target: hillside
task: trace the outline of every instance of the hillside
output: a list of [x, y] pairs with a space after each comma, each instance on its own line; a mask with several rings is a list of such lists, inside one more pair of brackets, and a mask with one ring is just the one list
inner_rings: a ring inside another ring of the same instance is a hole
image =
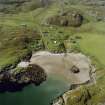
[[43, 2], [40, 0], [0, 0], [0, 12], [4, 12], [9, 13], [7, 12], [12, 13], [16, 13], [20, 11], [25, 11], [23, 12], [27, 11], [30, 11], [42, 6], [47, 5], [47, 4], [46, 0]]
[[54, 2], [47, 0], [51, 3], [46, 4], [44, 1], [44, 5], [41, 1], [37, 0], [0, 0], [0, 79], [2, 79], [2, 74], [11, 70], [14, 69], [16, 70], [16, 73], [22, 72], [24, 74], [21, 70], [23, 69], [17, 68], [19, 69], [16, 68], [19, 62], [24, 60], [25, 61], [29, 61], [32, 55], [32, 52], [43, 51], [48, 51], [54, 53], [82, 53], [89, 57], [91, 59], [92, 63], [96, 69], [95, 73], [96, 75], [96, 83], [94, 84], [85, 85], [81, 85], [75, 89], [71, 91], [71, 90], [65, 93], [60, 98], [61, 100], [65, 100], [65, 102], [61, 101], [62, 102], [58, 105], [104, 105], [105, 103], [105, 76], [104, 78], [105, 72], [105, 50], [104, 46], [105, 42], [105, 11], [104, 13], [105, 7], [105, 1], [103, 0], [64, 0], [61, 2], [60, 0], [52, 1]]

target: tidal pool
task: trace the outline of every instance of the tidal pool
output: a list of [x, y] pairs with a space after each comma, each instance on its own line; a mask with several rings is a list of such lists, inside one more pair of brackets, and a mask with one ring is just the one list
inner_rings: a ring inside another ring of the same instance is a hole
[[60, 95], [64, 92], [68, 90], [70, 88], [70, 84], [69, 84], [64, 80], [60, 77], [53, 75], [54, 76], [49, 76], [48, 79], [39, 86], [30, 85], [26, 87], [21, 91], [11, 93], [11, 92], [0, 93], [0, 105], [50, 105], [51, 102]]

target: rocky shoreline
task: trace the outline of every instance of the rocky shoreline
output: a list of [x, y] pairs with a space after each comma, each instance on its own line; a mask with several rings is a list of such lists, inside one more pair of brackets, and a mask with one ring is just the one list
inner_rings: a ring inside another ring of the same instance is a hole
[[11, 91], [15, 91], [13, 92], [21, 90], [26, 86], [29, 84], [35, 84], [36, 86], [40, 85], [43, 81], [45, 81], [47, 76], [43, 69], [39, 66], [34, 64], [32, 66], [31, 64], [26, 68], [18, 68], [12, 69], [5, 71], [1, 72], [0, 75], [0, 92]]
[[[67, 105], [68, 98], [71, 96], [72, 97], [74, 98], [76, 96], [73, 97], [72, 94], [76, 92], [80, 91], [80, 89], [84, 87], [81, 86], [85, 86], [83, 85], [87, 86], [91, 85], [96, 84], [96, 78], [95, 80], [96, 76], [95, 78], [96, 74], [95, 71], [97, 70], [92, 66], [91, 65], [90, 76], [90, 81], [87, 81], [81, 84], [71, 84], [70, 89], [62, 94], [58, 97], [57, 96], [56, 100], [55, 100], [50, 104], [53, 105]], [[91, 97], [88, 91], [89, 90], [86, 90], [87, 94], [87, 98]]]

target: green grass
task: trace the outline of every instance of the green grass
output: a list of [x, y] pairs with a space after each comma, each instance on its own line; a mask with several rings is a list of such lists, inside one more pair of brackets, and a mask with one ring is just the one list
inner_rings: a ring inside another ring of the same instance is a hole
[[28, 28], [12, 26], [1, 26], [0, 33], [0, 45], [1, 43], [0, 50], [0, 68], [3, 68], [8, 65], [14, 65], [20, 61], [22, 59], [28, 54], [29, 54], [31, 50], [30, 51], [30, 46], [33, 41], [38, 38], [40, 38], [40, 36], [35, 30]]
[[93, 34], [85, 34], [85, 32], [82, 36], [82, 41], [81, 39], [79, 44], [82, 51], [86, 53], [96, 57], [99, 61], [101, 64], [105, 66], [105, 45], [104, 47], [105, 43], [105, 35], [97, 34], [91, 33]]

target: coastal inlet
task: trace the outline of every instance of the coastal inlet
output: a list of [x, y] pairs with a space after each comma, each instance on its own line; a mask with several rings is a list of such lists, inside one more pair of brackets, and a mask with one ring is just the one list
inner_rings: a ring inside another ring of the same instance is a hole
[[[3, 105], [7, 105], [9, 104], [14, 105], [12, 104], [19, 105], [29, 105], [29, 103], [37, 105], [48, 105], [55, 99], [65, 92], [71, 88], [69, 87], [73, 85], [71, 84], [78, 85], [93, 81], [91, 79], [91, 75], [90, 75], [93, 70], [90, 59], [84, 55], [80, 53], [66, 53], [57, 54], [44, 51], [40, 51], [42, 52], [33, 53], [32, 56], [29, 61], [22, 61], [18, 64], [16, 68], [5, 71], [2, 71], [0, 74], [0, 91], [5, 93], [0, 93], [0, 100], [3, 99], [8, 100], [6, 101], [1, 101], [0, 104]], [[40, 96], [44, 98], [41, 98], [41, 102], [40, 100]], [[32, 85], [35, 84], [36, 86]]]

